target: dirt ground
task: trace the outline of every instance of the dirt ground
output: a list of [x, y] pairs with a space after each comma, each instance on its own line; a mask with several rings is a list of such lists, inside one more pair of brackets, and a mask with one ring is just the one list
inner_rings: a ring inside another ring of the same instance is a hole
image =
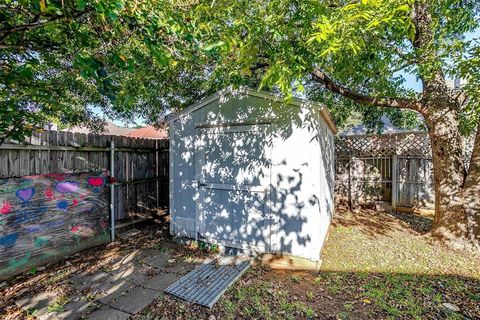
[[[409, 214], [378, 212], [367, 210], [354, 214], [344, 210], [337, 210], [322, 256], [323, 261], [320, 273], [276, 271], [255, 264], [237, 283], [233, 285], [211, 310], [200, 306], [190, 304], [167, 295], [161, 295], [151, 304], [133, 319], [365, 319], [480, 319], [480, 257], [462, 252], [453, 251], [434, 242], [427, 233], [431, 225], [431, 217]], [[47, 268], [26, 274], [7, 282], [0, 291], [0, 318], [5, 319], [31, 319], [35, 316], [19, 309], [13, 304], [16, 299], [33, 291], [46, 290], [69, 290], [68, 279], [74, 275], [87, 270], [93, 271], [108, 267], [112, 260], [139, 248], [151, 248], [173, 254], [178, 259], [204, 258], [213, 254], [205, 249], [177, 244], [171, 241], [166, 224], [160, 223], [145, 228], [139, 237], [87, 250]]]

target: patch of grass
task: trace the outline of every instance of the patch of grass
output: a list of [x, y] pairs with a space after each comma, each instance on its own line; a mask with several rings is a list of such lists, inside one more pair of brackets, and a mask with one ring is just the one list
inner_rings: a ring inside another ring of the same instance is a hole
[[235, 312], [237, 307], [236, 306], [231, 300], [227, 299], [228, 300], [223, 301], [223, 308], [226, 314], [225, 313], [225, 318], [228, 319], [235, 319]]

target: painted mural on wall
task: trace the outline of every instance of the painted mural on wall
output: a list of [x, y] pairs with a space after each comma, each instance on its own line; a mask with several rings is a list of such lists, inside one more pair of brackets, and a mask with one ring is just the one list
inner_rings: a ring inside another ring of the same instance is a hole
[[108, 199], [106, 191], [107, 177], [101, 173], [83, 173], [81, 174], [57, 174], [30, 176], [19, 178], [0, 179], [0, 278], [52, 260], [59, 256], [68, 254], [89, 246], [104, 242], [109, 238], [108, 222]]

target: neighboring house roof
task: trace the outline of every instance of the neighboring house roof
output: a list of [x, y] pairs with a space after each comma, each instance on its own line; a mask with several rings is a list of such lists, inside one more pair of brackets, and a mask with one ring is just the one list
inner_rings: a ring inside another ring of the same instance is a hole
[[[169, 123], [177, 119], [181, 116], [201, 108], [206, 105], [227, 95], [244, 94], [274, 101], [283, 102], [283, 98], [273, 94], [244, 87], [236, 89], [230, 87], [226, 89], [221, 90], [197, 103], [190, 106], [178, 112], [167, 116], [165, 120]], [[289, 102], [290, 105], [303, 106], [310, 105], [318, 108], [322, 116], [335, 135], [338, 131], [327, 108], [320, 103], [294, 97]]]
[[158, 129], [157, 129], [152, 126], [147, 126], [142, 128], [136, 129], [128, 134], [129, 137], [148, 138], [163, 139], [167, 139], [168, 135], [167, 130], [162, 128]]
[[[137, 129], [133, 128], [121, 127], [116, 125], [112, 122], [106, 121], [106, 125], [103, 131], [101, 132], [104, 134], [122, 136], [128, 136], [128, 134]], [[73, 127], [68, 129], [60, 130], [63, 131], [78, 133], [86, 133], [86, 134], [91, 132], [90, 129], [82, 126], [80, 127]]]

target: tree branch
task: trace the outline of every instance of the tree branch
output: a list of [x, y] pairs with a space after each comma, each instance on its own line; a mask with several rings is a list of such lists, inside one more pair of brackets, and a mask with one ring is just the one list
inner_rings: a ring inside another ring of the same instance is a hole
[[332, 92], [339, 94], [360, 104], [367, 105], [382, 107], [408, 109], [422, 113], [423, 111], [422, 105], [417, 101], [409, 99], [388, 97], [373, 97], [356, 92], [342, 85], [337, 83], [332, 79], [323, 71], [319, 69], [315, 69], [311, 74], [316, 82], [323, 84], [325, 88]]
[[[4, 38], [9, 35], [16, 32], [23, 31], [35, 28], [40, 27], [48, 23], [56, 21], [68, 17], [64, 15], [60, 15], [62, 16], [57, 16], [49, 19], [43, 20], [39, 20], [35, 22], [29, 23], [14, 27], [10, 28], [2, 29], [0, 29], [0, 34], [2, 34]], [[73, 13], [71, 18], [77, 18], [82, 16], [93, 11], [93, 9], [86, 9], [88, 10]]]

